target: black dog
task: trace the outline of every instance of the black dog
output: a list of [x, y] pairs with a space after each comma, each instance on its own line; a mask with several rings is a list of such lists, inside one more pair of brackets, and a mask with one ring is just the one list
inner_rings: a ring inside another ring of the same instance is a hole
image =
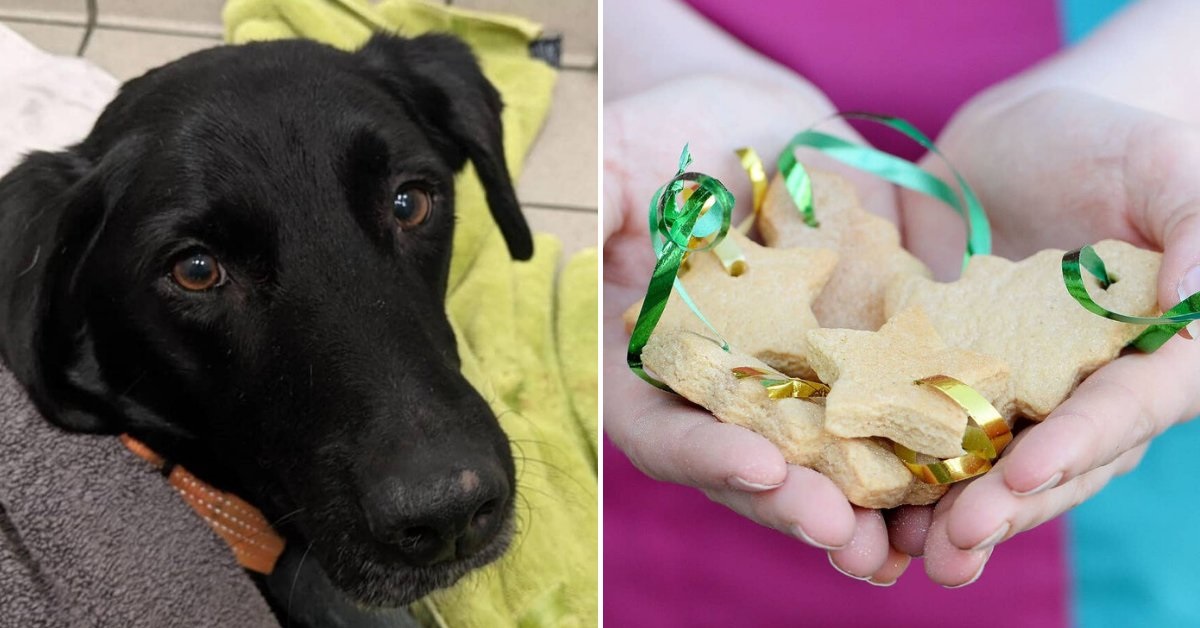
[[487, 190], [488, 203], [515, 259], [530, 258], [533, 244], [504, 163], [499, 98], [464, 45], [450, 37], [376, 37], [352, 55], [304, 40], [257, 44], [202, 51], [127, 83], [84, 142], [62, 153], [34, 153], [0, 182], [0, 353], [48, 419], [67, 430], [97, 433], [129, 433], [218, 487], [239, 493], [272, 519], [285, 518], [281, 533], [356, 604], [401, 606], [501, 555], [512, 528], [514, 468], [508, 442], [487, 404], [461, 376], [455, 340], [444, 307], [454, 216], [453, 176], [470, 158]]

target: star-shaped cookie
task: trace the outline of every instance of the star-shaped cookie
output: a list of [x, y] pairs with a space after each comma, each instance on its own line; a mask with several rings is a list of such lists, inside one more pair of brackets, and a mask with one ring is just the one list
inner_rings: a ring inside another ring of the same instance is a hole
[[[947, 344], [998, 358], [1008, 364], [1012, 373], [1017, 413], [1041, 421], [1066, 398], [1083, 378], [1118, 356], [1123, 347], [1141, 332], [1142, 327], [1109, 320], [1083, 309], [1066, 291], [1061, 273], [1062, 251], [1050, 249], [1018, 262], [992, 256], [974, 255], [961, 279], [946, 284], [916, 277], [901, 279], [888, 290], [887, 309], [891, 313], [919, 304], [937, 331]], [[1120, 241], [1106, 240], [1094, 246], [1116, 281], [1104, 291], [1085, 273], [1093, 300], [1111, 310], [1135, 316], [1156, 315], [1156, 280], [1162, 255]]]
[[[709, 251], [689, 255], [689, 269], [680, 276], [686, 290], [700, 310], [733, 347], [757, 358], [788, 375], [799, 376], [811, 375], [805, 355], [807, 343], [804, 333], [819, 326], [811, 308], [812, 301], [829, 280], [836, 264], [837, 254], [831, 250], [794, 248], [786, 249], [763, 247], [732, 229], [727, 236], [741, 248], [747, 261], [747, 270], [735, 277], [726, 271], [717, 257]], [[674, 290], [654, 333], [672, 329], [684, 329], [711, 336], [711, 332], [698, 319]], [[640, 302], [627, 310], [624, 317], [627, 327], [632, 328], [641, 307]]]
[[937, 391], [915, 384], [915, 380], [936, 375], [949, 375], [973, 388], [1003, 413], [1011, 399], [1008, 367], [999, 360], [962, 349], [946, 347], [919, 306], [898, 312], [878, 332], [838, 329], [818, 329], [809, 332], [809, 361], [821, 380], [832, 388], [826, 400], [825, 429], [831, 434], [842, 437], [885, 437], [918, 452], [941, 458], [949, 458], [962, 454], [961, 442], [967, 423], [967, 414], [960, 406]]
[[889, 508], [904, 504], [932, 504], [945, 493], [947, 487], [927, 484], [917, 479], [883, 441], [869, 438], [839, 438], [828, 433], [823, 426], [825, 410], [819, 402], [790, 398], [772, 400], [760, 383], [753, 379], [739, 379], [733, 375], [733, 368], [746, 366], [765, 369], [766, 365], [750, 356], [736, 351], [727, 353], [711, 340], [691, 332], [676, 329], [655, 333], [643, 351], [644, 363], [678, 393], [711, 411], [719, 420], [744, 427], [760, 434], [778, 447], [788, 462], [814, 469], [830, 478], [854, 504], [867, 508]]
[[863, 210], [853, 187], [846, 179], [829, 172], [811, 170], [814, 210], [821, 226], [814, 228], [806, 225], [788, 193], [782, 177], [777, 176], [768, 189], [757, 224], [766, 244], [773, 247], [816, 247], [837, 250], [839, 262], [828, 285], [813, 304], [814, 312], [822, 327], [870, 330], [877, 330], [886, 320], [884, 304], [887, 286], [899, 276], [932, 276], [927, 267], [901, 247], [898, 230], [890, 221]]

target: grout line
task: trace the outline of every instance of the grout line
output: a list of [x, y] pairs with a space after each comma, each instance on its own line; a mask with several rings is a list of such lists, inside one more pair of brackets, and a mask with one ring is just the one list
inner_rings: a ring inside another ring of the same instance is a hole
[[558, 69], [565, 71], [576, 71], [594, 73], [598, 73], [598, 66], [594, 63], [579, 64], [569, 63], [565, 63]]
[[533, 202], [521, 202], [523, 208], [554, 211], [563, 211], [581, 214], [594, 214], [599, 213], [595, 207], [566, 204], [548, 204]]
[[194, 28], [183, 26], [173, 26], [165, 24], [138, 24], [121, 21], [112, 21], [101, 18], [96, 25], [97, 30], [173, 36], [197, 39], [223, 41], [223, 36], [209, 26], [199, 25]]
[[564, 60], [559, 70], [562, 71], [585, 72], [595, 74], [598, 70], [598, 64], [595, 62], [588, 62], [584, 61], [580, 62], [572, 62]]
[[6, 22], [43, 25], [52, 26], [75, 27], [86, 27], [86, 22], [72, 18], [60, 17], [54, 14], [35, 15], [23, 14], [14, 14], [0, 11], [0, 21]]
[[562, 57], [561, 69], [566, 69], [592, 71], [596, 71], [598, 67], [598, 57], [594, 54], [589, 54], [582, 52], [569, 51], [564, 51]]

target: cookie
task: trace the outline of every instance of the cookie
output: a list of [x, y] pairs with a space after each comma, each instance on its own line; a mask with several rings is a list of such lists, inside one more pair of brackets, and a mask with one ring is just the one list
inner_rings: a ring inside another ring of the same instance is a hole
[[884, 303], [888, 285], [903, 276], [931, 277], [931, 273], [924, 264], [901, 247], [899, 233], [891, 222], [862, 209], [853, 186], [845, 179], [833, 173], [811, 170], [814, 210], [821, 226], [814, 228], [805, 224], [787, 190], [782, 177], [777, 176], [768, 189], [757, 224], [766, 244], [773, 247], [817, 247], [838, 251], [839, 260], [829, 284], [814, 302], [813, 310], [822, 327], [870, 330], [877, 330], [887, 319]]
[[[819, 325], [811, 309], [812, 301], [830, 279], [837, 261], [837, 254], [831, 250], [794, 248], [786, 249], [762, 247], [734, 229], [726, 236], [742, 248], [748, 268], [736, 277], [729, 274], [711, 251], [689, 255], [689, 269], [679, 278], [700, 310], [733, 347], [766, 363], [777, 370], [792, 376], [812, 376], [805, 356], [807, 345], [805, 333]], [[674, 329], [684, 329], [707, 335], [712, 334], [686, 305], [674, 290], [654, 333]], [[631, 330], [641, 307], [640, 301], [624, 313], [624, 321]]]
[[[1016, 413], [1040, 421], [1064, 400], [1083, 378], [1118, 356], [1122, 349], [1145, 328], [1100, 317], [1082, 308], [1066, 291], [1061, 272], [1062, 251], [1050, 249], [1016, 263], [996, 256], [973, 256], [962, 278], [952, 283], [940, 283], [920, 277], [901, 278], [888, 291], [886, 304], [889, 314], [919, 304], [943, 340], [950, 345], [994, 357], [1008, 364], [1012, 374]], [[1096, 302], [1111, 310], [1138, 316], [1157, 315], [1155, 290], [1161, 255], [1116, 240], [1106, 240], [1094, 246], [1116, 281], [1105, 291], [1086, 273], [1089, 290]]]
[[840, 329], [819, 329], [808, 332], [810, 362], [820, 380], [832, 388], [826, 398], [825, 429], [832, 435], [848, 438], [878, 436], [888, 438], [914, 451], [941, 458], [962, 455], [961, 441], [968, 422], [966, 413], [958, 404], [930, 388], [916, 385], [915, 380], [935, 375], [945, 375], [955, 378], [973, 388], [1003, 413], [1011, 404], [1008, 366], [997, 359], [962, 349], [946, 347], [920, 307], [911, 307], [896, 314], [876, 332]]
[[868, 438], [842, 438], [831, 435], [824, 428], [825, 408], [819, 402], [790, 398], [771, 400], [758, 380], [735, 378], [732, 369], [739, 367], [768, 368], [765, 364], [744, 353], [726, 352], [708, 338], [681, 329], [670, 329], [654, 333], [642, 355], [645, 365], [681, 395], [713, 413], [719, 420], [753, 430], [776, 445], [789, 463], [811, 468], [829, 477], [844, 493], [850, 502], [865, 508], [889, 508], [904, 504], [932, 504], [945, 493], [948, 487], [927, 484], [918, 480], [899, 459], [885, 440]]

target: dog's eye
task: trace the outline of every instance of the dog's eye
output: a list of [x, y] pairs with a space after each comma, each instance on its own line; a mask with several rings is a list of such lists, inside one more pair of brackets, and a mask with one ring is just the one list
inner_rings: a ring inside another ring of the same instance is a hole
[[400, 228], [404, 230], [409, 230], [419, 226], [427, 220], [431, 210], [431, 200], [427, 192], [413, 184], [403, 184], [397, 189], [393, 202], [393, 214]]
[[172, 268], [171, 276], [175, 283], [186, 290], [198, 292], [207, 290], [224, 284], [226, 277], [224, 269], [213, 256], [203, 251], [194, 251], [185, 254], [176, 260]]

